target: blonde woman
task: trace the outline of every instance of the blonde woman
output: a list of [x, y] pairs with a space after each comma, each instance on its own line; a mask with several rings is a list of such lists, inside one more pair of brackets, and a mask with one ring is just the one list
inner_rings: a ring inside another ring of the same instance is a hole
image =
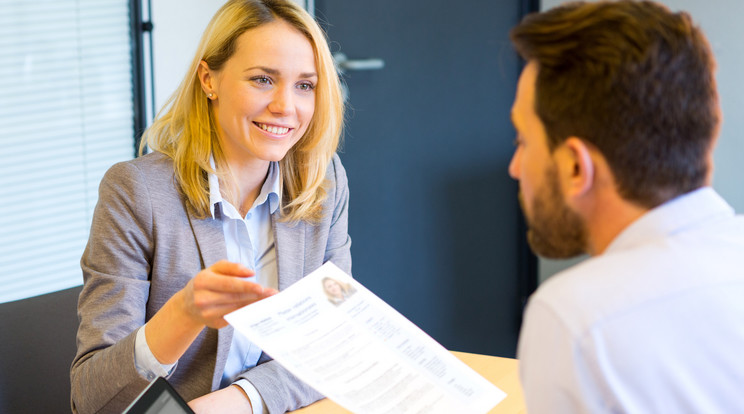
[[323, 398], [227, 325], [223, 315], [279, 291], [330, 260], [347, 272], [351, 271], [350, 242], [347, 230], [348, 189], [345, 172], [335, 153], [342, 129], [343, 109], [339, 83], [324, 34], [309, 14], [289, 1], [273, 0], [228, 1], [211, 20], [186, 77], [146, 134], [144, 142], [154, 152], [112, 167], [102, 181], [88, 244], [81, 261], [85, 283], [79, 301], [78, 351], [71, 368], [72, 412], [120, 412], [154, 377], [165, 376], [196, 412], [286, 412]]

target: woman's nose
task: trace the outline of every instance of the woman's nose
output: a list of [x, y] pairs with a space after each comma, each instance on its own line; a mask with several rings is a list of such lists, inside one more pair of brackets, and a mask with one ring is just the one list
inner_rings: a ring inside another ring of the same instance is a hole
[[293, 106], [293, 96], [291, 88], [284, 87], [280, 87], [275, 89], [272, 99], [269, 105], [269, 110], [273, 113], [283, 115], [291, 113]]

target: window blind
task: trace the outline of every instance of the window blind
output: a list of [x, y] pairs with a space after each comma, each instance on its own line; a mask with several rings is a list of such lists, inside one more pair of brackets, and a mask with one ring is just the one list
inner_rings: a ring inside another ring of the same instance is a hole
[[11, 301], [72, 287], [83, 283], [79, 262], [87, 240], [93, 209], [97, 200], [97, 187], [104, 173], [113, 163], [132, 158], [134, 154], [132, 61], [128, 0], [52, 0], [48, 1], [0, 0], [0, 79], [4, 79], [0, 104], [0, 302]]

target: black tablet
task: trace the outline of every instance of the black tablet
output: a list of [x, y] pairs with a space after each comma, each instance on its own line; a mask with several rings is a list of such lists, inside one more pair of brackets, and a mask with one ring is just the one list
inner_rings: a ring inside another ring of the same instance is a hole
[[183, 399], [167, 381], [163, 377], [159, 377], [153, 381], [147, 387], [124, 412], [124, 414], [195, 414]]

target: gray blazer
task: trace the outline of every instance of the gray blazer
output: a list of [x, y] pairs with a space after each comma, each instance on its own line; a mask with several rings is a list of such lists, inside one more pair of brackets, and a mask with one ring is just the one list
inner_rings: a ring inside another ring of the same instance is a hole
[[[114, 165], [106, 174], [101, 183], [88, 243], [81, 260], [84, 282], [78, 305], [79, 328], [77, 335], [77, 353], [71, 367], [71, 401], [73, 413], [121, 412], [149, 382], [137, 373], [134, 363], [135, 332], [160, 309], [164, 303], [201, 270], [226, 257], [226, 250], [220, 217], [198, 220], [176, 186], [171, 159], [160, 153], [153, 153], [136, 159]], [[327, 198], [323, 207], [323, 219], [319, 224], [278, 222], [279, 209], [271, 218], [275, 236], [280, 291], [330, 260], [347, 272], [351, 271], [350, 240], [347, 229], [348, 191], [346, 173], [337, 155], [327, 169]], [[205, 328], [182, 357], [168, 380], [187, 401], [218, 389], [234, 331], [229, 326], [218, 330]], [[258, 365], [241, 375], [256, 387], [271, 413], [294, 410], [322, 398], [320, 394], [299, 380], [266, 355], [262, 355]]]

